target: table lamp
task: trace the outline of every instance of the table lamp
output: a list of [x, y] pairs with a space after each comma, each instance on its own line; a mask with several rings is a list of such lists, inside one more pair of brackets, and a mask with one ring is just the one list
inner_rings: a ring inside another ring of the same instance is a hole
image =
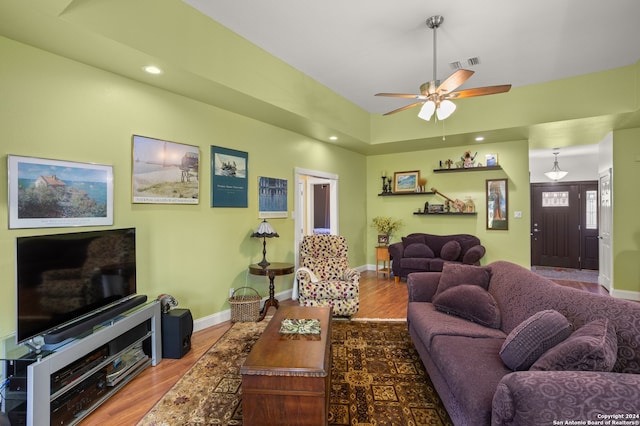
[[266, 259], [266, 238], [279, 237], [278, 233], [274, 230], [265, 218], [256, 231], [252, 233], [251, 237], [263, 238], [263, 259], [257, 264], [264, 268], [271, 264]]

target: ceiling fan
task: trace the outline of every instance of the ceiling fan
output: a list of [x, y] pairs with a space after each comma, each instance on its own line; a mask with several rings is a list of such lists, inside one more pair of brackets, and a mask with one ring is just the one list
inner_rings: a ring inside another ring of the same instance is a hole
[[443, 16], [437, 15], [427, 19], [426, 24], [433, 32], [433, 80], [422, 84], [419, 94], [378, 93], [374, 96], [380, 96], [416, 99], [416, 102], [388, 112], [382, 115], [389, 115], [422, 105], [418, 117], [428, 121], [435, 112], [438, 119], [443, 120], [449, 117], [455, 111], [456, 106], [451, 100], [508, 92], [511, 88], [511, 84], [481, 87], [454, 91], [473, 75], [474, 71], [463, 69], [459, 69], [452, 74], [439, 85], [436, 76], [436, 35], [437, 29], [444, 20]]

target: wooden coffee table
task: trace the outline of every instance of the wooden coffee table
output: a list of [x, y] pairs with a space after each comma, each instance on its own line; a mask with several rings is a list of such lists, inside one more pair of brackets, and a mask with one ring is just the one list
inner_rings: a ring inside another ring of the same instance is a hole
[[[331, 309], [327, 307], [315, 307], [285, 306], [278, 310], [254, 346], [241, 368], [242, 380], [242, 399], [243, 425], [324, 425], [328, 423], [331, 364]], [[320, 335], [279, 334], [281, 322], [284, 318], [301, 319], [319, 319], [321, 330]]]

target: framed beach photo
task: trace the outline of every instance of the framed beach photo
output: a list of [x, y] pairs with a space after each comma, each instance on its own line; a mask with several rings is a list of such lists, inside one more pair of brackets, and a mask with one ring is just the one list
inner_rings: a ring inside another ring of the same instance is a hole
[[133, 135], [132, 140], [132, 202], [150, 204], [199, 204], [199, 147], [137, 135]]
[[486, 207], [486, 230], [508, 230], [508, 202], [507, 179], [486, 179], [486, 198], [487, 202]]
[[394, 188], [393, 192], [415, 192], [418, 187], [420, 175], [420, 171], [405, 171], [401, 172], [394, 172]]
[[95, 164], [8, 155], [8, 175], [9, 189], [8, 196], [9, 218], [9, 228], [33, 228], [113, 225], [113, 166]]

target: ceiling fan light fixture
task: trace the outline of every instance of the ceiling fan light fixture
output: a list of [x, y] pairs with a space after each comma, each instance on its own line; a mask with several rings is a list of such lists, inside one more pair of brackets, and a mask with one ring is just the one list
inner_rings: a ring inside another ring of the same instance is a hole
[[557, 154], [558, 156], [559, 152], [554, 152], [554, 162], [552, 170], [549, 171], [544, 173], [546, 177], [552, 180], [557, 181], [565, 177], [568, 173], [567, 171], [560, 170], [557, 159]]
[[452, 101], [448, 100], [445, 100], [441, 101], [439, 106], [436, 111], [436, 115], [439, 120], [444, 120], [450, 116], [455, 110], [456, 106]]
[[418, 112], [418, 117], [428, 122], [433, 115], [435, 111], [436, 107], [435, 103], [433, 101], [429, 100], [430, 101], [425, 102], [420, 110], [419, 114]]

